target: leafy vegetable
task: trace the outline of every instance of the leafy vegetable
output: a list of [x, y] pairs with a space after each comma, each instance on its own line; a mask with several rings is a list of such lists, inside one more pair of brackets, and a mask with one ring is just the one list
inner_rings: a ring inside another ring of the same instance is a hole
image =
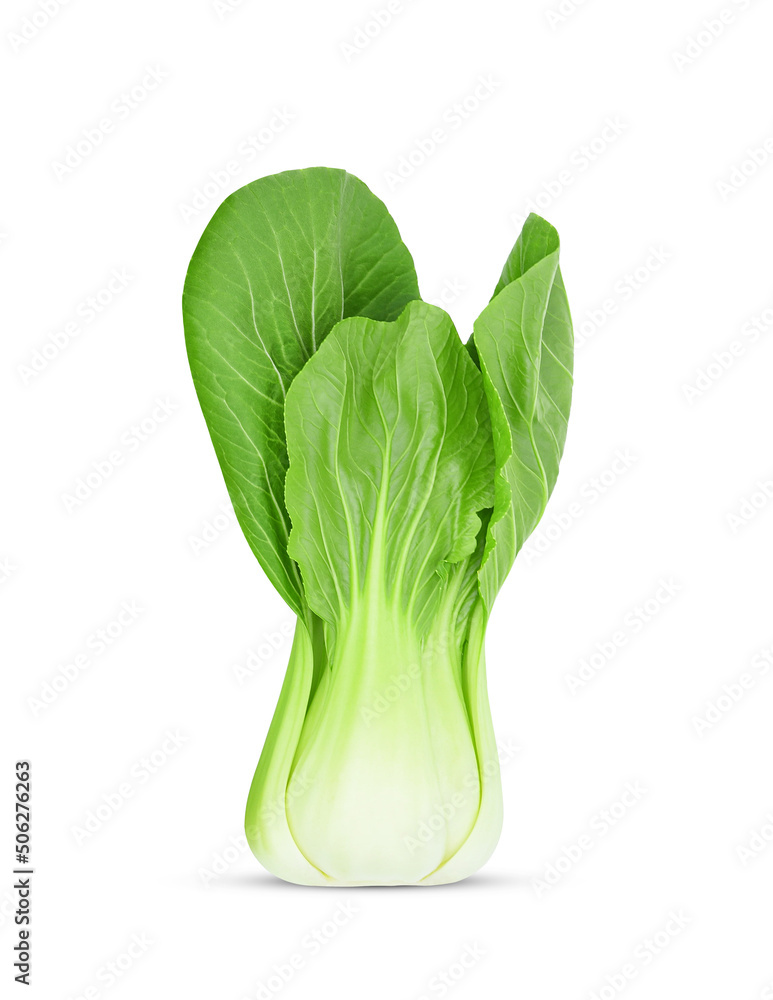
[[342, 171], [317, 168], [260, 179], [231, 195], [216, 212], [193, 255], [183, 296], [187, 348], [197, 393], [241, 525], [257, 559], [298, 618], [287, 674], [249, 794], [245, 827], [252, 850], [271, 872], [301, 884], [428, 884], [454, 881], [475, 872], [494, 850], [501, 827], [501, 786], [486, 687], [484, 638], [494, 600], [522, 544], [541, 517], [556, 480], [571, 399], [572, 328], [558, 261], [558, 234], [542, 219], [530, 215], [465, 349], [447, 313], [421, 301], [410, 256], [384, 206], [361, 182]]
[[393, 320], [419, 293], [412, 259], [384, 205], [357, 179], [341, 170], [305, 170], [271, 176], [239, 189], [219, 207], [197, 246], [186, 279], [183, 300], [187, 349], [194, 381], [237, 517], [250, 545], [272, 583], [298, 615], [304, 611], [303, 589], [296, 566], [286, 552], [290, 523], [283, 501], [287, 459], [284, 429], [284, 403], [290, 384], [336, 323], [349, 315]]

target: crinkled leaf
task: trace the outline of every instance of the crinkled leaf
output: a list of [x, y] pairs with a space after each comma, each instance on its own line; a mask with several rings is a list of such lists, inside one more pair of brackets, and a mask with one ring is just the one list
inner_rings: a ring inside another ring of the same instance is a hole
[[422, 629], [431, 621], [442, 593], [441, 576], [445, 562], [458, 562], [474, 552], [480, 524], [478, 513], [493, 503], [494, 457], [482, 376], [471, 360], [445, 311], [414, 301], [393, 324], [354, 317], [340, 322], [297, 378], [287, 396], [286, 419], [290, 464], [286, 486], [286, 503], [292, 519], [290, 553], [300, 566], [311, 609], [332, 625], [338, 623], [363, 596], [377, 609], [387, 602], [396, 610], [400, 609]]

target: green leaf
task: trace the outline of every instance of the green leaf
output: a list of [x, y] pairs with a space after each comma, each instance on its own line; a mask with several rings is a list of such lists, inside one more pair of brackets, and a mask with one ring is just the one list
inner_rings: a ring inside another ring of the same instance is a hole
[[518, 552], [541, 518], [557, 478], [559, 463], [564, 447], [572, 393], [573, 339], [571, 318], [559, 265], [559, 240], [555, 229], [537, 215], [530, 215], [509, 257], [493, 297], [474, 324], [473, 338], [490, 408], [497, 469], [494, 507], [479, 576], [482, 596], [489, 612]]
[[532, 212], [528, 217], [506, 262], [492, 297], [492, 299], [504, 288], [521, 277], [535, 265], [551, 254], [558, 253], [560, 246], [559, 236], [555, 228], [539, 216]]
[[391, 607], [407, 616], [421, 630], [429, 625], [442, 597], [445, 564], [460, 561], [474, 552], [480, 524], [479, 512], [493, 504], [494, 459], [488, 411], [481, 377], [443, 309], [413, 301], [393, 324], [354, 317], [341, 322], [300, 374], [287, 395], [286, 418], [290, 461], [285, 498], [293, 522], [289, 553], [300, 565], [310, 607], [333, 626], [361, 606]]
[[252, 549], [273, 584], [295, 612], [302, 615], [305, 605], [298, 569], [287, 552], [290, 522], [284, 503], [284, 480], [288, 462], [284, 430], [284, 405], [290, 384], [336, 323], [346, 316], [360, 315], [380, 320], [394, 320], [419, 292], [412, 259], [383, 203], [360, 181], [340, 169], [314, 168], [268, 176], [239, 189], [222, 203], [208, 225], [194, 253], [185, 282], [183, 306], [187, 350], [196, 390], [239, 523]]

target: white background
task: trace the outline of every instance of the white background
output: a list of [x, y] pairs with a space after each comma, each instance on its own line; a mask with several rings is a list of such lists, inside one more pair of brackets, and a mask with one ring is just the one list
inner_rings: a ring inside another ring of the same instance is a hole
[[[541, 1000], [614, 996], [751, 1000], [773, 996], [770, 899], [773, 886], [773, 672], [757, 654], [772, 647], [770, 548], [773, 538], [771, 187], [773, 179], [770, 48], [773, 13], [763, 2], [587, 0], [581, 4], [546, 2], [403, 0], [387, 24], [358, 35], [387, 2], [285, 3], [246, 0], [225, 12], [206, 0], [68, 1], [20, 35], [35, 0], [7, 0], [2, 11], [2, 382], [3, 466], [0, 607], [3, 624], [3, 695], [2, 988], [11, 983], [13, 761], [29, 757], [33, 766], [33, 997], [252, 997], [297, 953], [304, 964], [278, 991], [284, 997], [388, 998], [510, 996]], [[227, 496], [188, 373], [179, 308], [185, 268], [200, 233], [224, 194], [265, 173], [320, 164], [347, 168], [384, 198], [415, 258], [423, 295], [449, 308], [463, 337], [488, 298], [531, 198], [562, 233], [563, 269], [578, 332], [575, 400], [562, 473], [545, 519], [501, 593], [488, 638], [490, 689], [498, 737], [519, 748], [503, 767], [506, 825], [498, 850], [482, 873], [461, 884], [430, 889], [310, 889], [279, 883], [239, 846], [244, 800], [281, 683], [289, 645], [268, 654], [264, 640], [290, 620], [232, 521], [219, 513]], [[124, 601], [142, 609], [109, 647], [96, 654], [94, 633], [115, 619]], [[108, 284], [114, 268], [132, 277], [91, 323], [84, 301]], [[114, 127], [70, 170], [55, 165], [107, 116]], [[467, 946], [485, 953], [449, 989], [433, 978], [451, 969]], [[113, 472], [83, 501], [68, 503], [78, 481], [106, 461]], [[231, 160], [237, 170], [197, 213], [185, 207]], [[77, 833], [122, 784], [130, 792], [94, 833]], [[573, 694], [568, 678], [610, 642], [614, 651]], [[460, 124], [451, 107], [472, 95], [483, 77], [492, 92]], [[251, 161], [237, 152], [244, 139], [274, 126]], [[446, 139], [420, 163], [415, 148], [440, 127]], [[233, 671], [252, 651], [260, 669], [240, 684]], [[145, 98], [128, 114], [121, 95], [135, 86]], [[154, 432], [140, 442], [129, 428], [142, 422]], [[316, 930], [326, 943], [312, 950], [305, 935]], [[61, 671], [85, 655], [72, 682]], [[628, 782], [639, 790], [618, 806]]]

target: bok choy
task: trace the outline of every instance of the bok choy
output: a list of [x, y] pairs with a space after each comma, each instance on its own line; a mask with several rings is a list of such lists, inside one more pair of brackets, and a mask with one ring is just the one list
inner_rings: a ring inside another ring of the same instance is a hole
[[309, 885], [432, 884], [455, 881], [476, 872], [494, 850], [501, 828], [501, 785], [486, 686], [484, 639], [493, 604], [522, 544], [537, 525], [554, 486], [565, 439], [572, 389], [572, 326], [560, 270], [558, 235], [541, 217], [530, 216], [466, 345], [447, 313], [421, 300], [412, 259], [384, 205], [358, 180], [342, 170], [315, 168], [266, 176], [226, 198], [203, 233], [188, 270], [183, 298], [186, 344], [195, 387], [239, 523], [259, 563], [298, 619], [286, 677], [250, 790], [245, 823], [249, 846], [267, 869], [286, 880]]

